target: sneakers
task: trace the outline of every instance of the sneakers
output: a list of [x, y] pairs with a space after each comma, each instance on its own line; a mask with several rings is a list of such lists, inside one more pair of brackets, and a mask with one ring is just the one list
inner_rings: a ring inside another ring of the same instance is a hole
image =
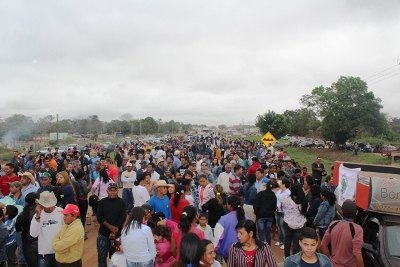
[[282, 244], [280, 247], [281, 251], [282, 250], [284, 249], [284, 245]]
[[275, 243], [275, 246], [280, 246], [281, 243], [278, 241]]

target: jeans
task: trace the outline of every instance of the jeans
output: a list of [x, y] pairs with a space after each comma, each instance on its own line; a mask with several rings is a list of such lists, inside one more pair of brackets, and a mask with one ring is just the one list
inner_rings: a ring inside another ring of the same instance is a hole
[[147, 262], [129, 262], [127, 259], [127, 267], [153, 267], [154, 265], [154, 264], [153, 260], [151, 260]]
[[36, 240], [32, 241], [24, 240], [23, 243], [23, 249], [26, 262], [29, 267], [37, 267], [38, 265], [38, 241]]
[[23, 249], [23, 245], [22, 241], [21, 232], [16, 232], [17, 250], [18, 261], [19, 265], [24, 264], [26, 264], [26, 260], [25, 259]]
[[[273, 217], [265, 217], [267, 218], [263, 218], [257, 219], [257, 225], [258, 239], [263, 242], [266, 241], [267, 241], [268, 244], [271, 245], [271, 226], [273, 222]], [[265, 233], [265, 237], [267, 238], [264, 238], [264, 231]]]
[[127, 212], [129, 213], [133, 206], [133, 200], [132, 189], [128, 188], [123, 188], [122, 194], [122, 198], [124, 202], [125, 203], [127, 208]]
[[58, 267], [55, 258], [55, 254], [48, 254], [44, 255], [39, 255], [38, 258], [39, 258], [38, 262], [38, 266], [41, 267]]
[[98, 262], [98, 267], [107, 267], [107, 258], [110, 248], [110, 243], [109, 238], [100, 234], [99, 234], [97, 238], [97, 244]]
[[276, 224], [278, 228], [279, 237], [279, 241], [280, 243], [284, 243], [285, 238], [284, 221], [284, 213], [282, 212], [277, 212], [276, 217]]
[[[298, 229], [294, 229], [290, 228], [286, 222], [284, 222], [285, 234], [284, 250], [284, 254], [285, 258], [297, 253], [300, 251], [300, 247], [299, 242], [302, 228]], [[292, 249], [292, 254], [291, 251], [291, 247]]]
[[88, 208], [88, 200], [86, 199], [77, 199], [77, 203], [80, 211], [80, 215], [81, 221], [83, 225], [84, 229], [85, 228], [86, 222], [86, 216]]
[[17, 243], [15, 242], [6, 246], [6, 248], [7, 262], [8, 266], [15, 266], [17, 259], [16, 255]]

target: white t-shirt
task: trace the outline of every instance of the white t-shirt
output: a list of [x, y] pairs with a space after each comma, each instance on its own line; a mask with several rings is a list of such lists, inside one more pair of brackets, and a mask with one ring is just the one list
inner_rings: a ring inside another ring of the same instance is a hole
[[121, 181], [123, 185], [123, 188], [132, 188], [134, 185], [135, 180], [136, 182], [136, 173], [137, 172], [133, 171], [128, 172], [126, 169], [121, 175]]
[[121, 235], [121, 243], [124, 248], [130, 248], [128, 249], [124, 249], [124, 254], [128, 262], [147, 262], [151, 260], [155, 260], [156, 255], [156, 251], [154, 239], [151, 229], [147, 225], [141, 224], [141, 228], [130, 228], [128, 234], [123, 228]]
[[38, 237], [38, 255], [54, 254], [55, 253], [52, 247], [52, 242], [57, 234], [60, 230], [64, 224], [63, 215], [61, 212], [63, 209], [57, 206], [51, 213], [47, 213], [42, 210], [41, 213], [39, 223], [35, 218], [36, 215], [33, 216], [30, 227], [30, 235], [33, 237]]
[[134, 207], [139, 207], [146, 203], [150, 198], [150, 196], [148, 190], [144, 187], [140, 185], [136, 186], [135, 185], [132, 189], [132, 193], [134, 201]]

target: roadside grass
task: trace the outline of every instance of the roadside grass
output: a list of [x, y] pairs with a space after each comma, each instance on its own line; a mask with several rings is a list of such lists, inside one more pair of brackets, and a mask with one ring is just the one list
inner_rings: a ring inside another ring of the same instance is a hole
[[384, 165], [390, 165], [392, 160], [388, 157], [381, 156], [380, 154], [359, 152], [357, 156], [352, 155], [352, 151], [341, 150], [323, 149], [309, 148], [289, 147], [285, 147], [284, 150], [287, 151], [290, 157], [300, 163], [301, 166], [305, 166], [309, 168], [308, 171], [311, 172], [311, 165], [315, 160], [317, 156], [321, 157], [326, 169], [329, 175], [330, 169], [334, 162], [335, 161], [349, 162], [369, 164]]
[[13, 151], [9, 149], [1, 148], [0, 149], [0, 161], [9, 162], [13, 155]]

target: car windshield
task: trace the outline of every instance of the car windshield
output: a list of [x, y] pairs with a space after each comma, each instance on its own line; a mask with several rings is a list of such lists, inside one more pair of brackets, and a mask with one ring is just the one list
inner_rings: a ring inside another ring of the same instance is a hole
[[388, 256], [393, 257], [400, 257], [400, 245], [399, 247], [400, 241], [400, 225], [399, 223], [391, 222], [387, 222], [386, 225], [386, 240], [388, 251]]

